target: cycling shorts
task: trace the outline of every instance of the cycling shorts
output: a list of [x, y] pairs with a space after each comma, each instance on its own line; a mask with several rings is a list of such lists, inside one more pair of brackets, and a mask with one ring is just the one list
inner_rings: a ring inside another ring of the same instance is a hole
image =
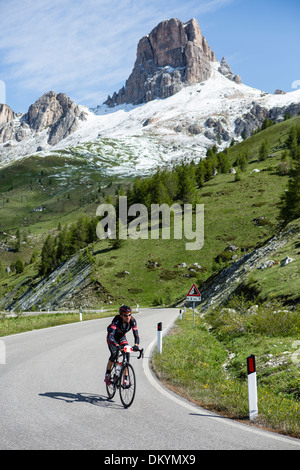
[[119, 343], [117, 345], [108, 339], [108, 337], [107, 336], [107, 341], [108, 347], [110, 351], [111, 355], [109, 359], [112, 363], [117, 358], [118, 350], [117, 346], [119, 346], [122, 348], [127, 345], [129, 344], [127, 340], [125, 334], [122, 338], [121, 336]]

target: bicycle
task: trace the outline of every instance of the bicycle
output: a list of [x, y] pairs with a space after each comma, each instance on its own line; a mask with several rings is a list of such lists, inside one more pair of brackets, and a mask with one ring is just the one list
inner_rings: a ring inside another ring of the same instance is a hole
[[[114, 362], [111, 370], [111, 374], [110, 385], [106, 384], [106, 388], [109, 399], [113, 398], [115, 394], [117, 389], [119, 389], [120, 398], [124, 408], [128, 408], [133, 402], [135, 396], [136, 388], [136, 384], [135, 373], [132, 365], [128, 362], [127, 357], [127, 353], [134, 351], [132, 347], [128, 346], [125, 346], [124, 349], [119, 350], [117, 357]], [[134, 350], [140, 353], [137, 359], [143, 358], [143, 349]], [[119, 360], [122, 355], [123, 357], [122, 362]], [[125, 380], [125, 376], [127, 377]]]

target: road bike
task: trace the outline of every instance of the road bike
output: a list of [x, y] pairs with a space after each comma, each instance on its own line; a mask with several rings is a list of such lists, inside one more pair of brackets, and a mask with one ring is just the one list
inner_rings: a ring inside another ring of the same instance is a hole
[[[117, 357], [114, 362], [112, 367], [111, 372], [110, 384], [106, 384], [106, 388], [109, 399], [113, 398], [115, 394], [117, 389], [119, 389], [120, 398], [124, 408], [128, 408], [133, 402], [135, 396], [136, 388], [136, 381], [135, 374], [133, 366], [129, 362], [129, 353], [133, 351], [139, 352], [138, 360], [143, 356], [143, 349], [134, 349], [129, 346], [125, 346], [124, 349], [119, 350]], [[122, 361], [119, 360], [122, 356]]]

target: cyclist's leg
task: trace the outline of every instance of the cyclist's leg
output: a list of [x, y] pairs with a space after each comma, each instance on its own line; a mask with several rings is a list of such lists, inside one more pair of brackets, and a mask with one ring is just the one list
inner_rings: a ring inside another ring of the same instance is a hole
[[111, 370], [113, 366], [114, 362], [117, 358], [118, 351], [116, 345], [108, 340], [108, 338], [107, 337], [107, 342], [110, 353], [110, 356], [108, 360], [106, 372], [105, 377], [105, 379], [104, 379], [107, 384], [110, 382], [110, 378]]
[[[130, 345], [129, 344], [127, 340], [125, 334], [120, 340], [120, 347], [123, 349], [126, 345]], [[126, 366], [125, 371], [124, 380], [128, 380], [128, 370]], [[130, 353], [125, 353], [126, 355], [126, 359], [129, 364], [130, 358]]]

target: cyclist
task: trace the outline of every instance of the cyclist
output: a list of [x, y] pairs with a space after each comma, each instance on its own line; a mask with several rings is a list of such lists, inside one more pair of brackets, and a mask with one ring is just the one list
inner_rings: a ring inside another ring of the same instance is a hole
[[[139, 337], [136, 320], [131, 315], [131, 308], [126, 305], [122, 305], [119, 310], [119, 315], [116, 315], [111, 323], [107, 328], [107, 341], [110, 352], [110, 357], [107, 364], [107, 368], [104, 381], [108, 386], [110, 383], [110, 375], [113, 364], [118, 355], [118, 351], [128, 344], [126, 337], [126, 333], [132, 329], [135, 341], [135, 346], [134, 344], [133, 350], [139, 350]], [[127, 358], [129, 362], [129, 353]], [[124, 381], [128, 380], [126, 376]], [[126, 382], [124, 385], [128, 385]]]

